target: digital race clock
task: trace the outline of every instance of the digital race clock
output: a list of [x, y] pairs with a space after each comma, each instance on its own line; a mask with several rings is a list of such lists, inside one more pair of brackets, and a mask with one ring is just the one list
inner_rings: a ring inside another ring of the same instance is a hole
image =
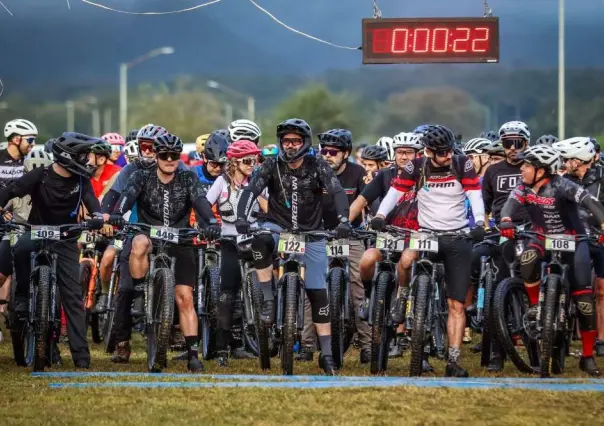
[[497, 17], [485, 17], [483, 18], [427, 18], [363, 19], [362, 27], [363, 35], [363, 64], [424, 63], [430, 63], [499, 62], [499, 22]]

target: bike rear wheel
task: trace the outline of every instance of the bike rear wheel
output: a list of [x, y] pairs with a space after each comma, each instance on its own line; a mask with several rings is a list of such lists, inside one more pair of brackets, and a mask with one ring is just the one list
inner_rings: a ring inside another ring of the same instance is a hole
[[201, 345], [203, 359], [208, 360], [213, 358], [215, 354], [215, 345], [218, 310], [218, 302], [220, 290], [220, 271], [218, 266], [212, 265], [207, 268], [206, 276], [205, 289], [206, 294], [203, 296], [205, 300], [206, 314], [202, 316], [200, 323]]
[[556, 325], [558, 318], [558, 307], [560, 283], [560, 279], [557, 275], [549, 274], [546, 279], [545, 298], [542, 315], [543, 321], [543, 327], [541, 339], [540, 364], [540, 376], [543, 378], [549, 377], [553, 369], [553, 360], [554, 352], [557, 341]]
[[264, 370], [270, 369], [271, 347], [269, 340], [269, 328], [262, 322], [261, 317], [263, 297], [263, 294], [255, 272], [249, 272], [247, 279], [247, 284], [251, 296], [253, 320], [254, 320], [254, 329], [256, 340], [255, 340], [257, 352], [256, 353], [259, 359], [260, 368]]
[[161, 372], [163, 368], [167, 366], [167, 353], [170, 343], [171, 332], [174, 314], [175, 290], [175, 278], [170, 268], [160, 268], [156, 270], [151, 278], [151, 309], [152, 321], [147, 327], [147, 358], [148, 368], [150, 372]]
[[385, 372], [387, 367], [390, 344], [394, 334], [389, 320], [392, 288], [393, 280], [393, 274], [386, 272], [382, 272], [377, 276], [374, 302], [372, 312], [372, 324], [371, 359], [370, 370], [372, 374], [379, 374]]
[[424, 350], [426, 338], [426, 325], [428, 305], [429, 290], [431, 278], [427, 275], [421, 274], [416, 277], [415, 281], [413, 311], [413, 325], [410, 345], [411, 353], [410, 368], [409, 372], [410, 376], [421, 376], [422, 372], [422, 363], [424, 355]]
[[9, 312], [11, 336], [14, 360], [18, 366], [29, 366], [33, 363], [35, 340], [35, 331], [32, 325], [28, 320], [27, 311], [17, 313], [16, 306], [16, 281], [11, 287], [11, 291], [9, 303]]
[[284, 312], [281, 354], [281, 365], [285, 375], [293, 375], [294, 365], [294, 346], [296, 342], [297, 332], [297, 312], [298, 302], [297, 298], [298, 294], [299, 278], [296, 273], [286, 273], [284, 277], [285, 289], [284, 296]]
[[35, 323], [34, 327], [35, 331], [35, 341], [33, 363], [33, 371], [38, 372], [44, 371], [47, 363], [47, 351], [49, 347], [49, 340], [50, 322], [49, 318], [50, 312], [50, 282], [51, 272], [50, 267], [45, 265], [37, 267], [37, 281], [36, 290]]

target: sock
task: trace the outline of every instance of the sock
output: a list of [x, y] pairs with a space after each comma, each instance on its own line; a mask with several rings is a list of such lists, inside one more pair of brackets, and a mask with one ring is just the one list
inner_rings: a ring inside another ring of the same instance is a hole
[[460, 348], [452, 346], [449, 346], [449, 362], [458, 363], [461, 352]]
[[102, 287], [102, 294], [108, 294], [110, 286], [110, 281], [106, 281], [108, 282], [103, 282], [101, 283]]
[[362, 283], [364, 287], [365, 292], [365, 296], [368, 300], [371, 296], [372, 283], [372, 279], [368, 279], [370, 280], [362, 280]]
[[319, 340], [319, 343], [322, 355], [327, 355], [332, 356], [331, 338], [330, 334], [326, 336], [318, 336]]
[[198, 337], [196, 336], [185, 336], [185, 340], [187, 348], [188, 354], [188, 360], [191, 360], [193, 358], [197, 358], [198, 356]]
[[263, 300], [267, 301], [274, 300], [274, 296], [272, 286], [272, 280], [268, 280], [270, 281], [263, 282], [259, 282], [259, 284], [263, 293]]
[[530, 305], [532, 306], [537, 304], [539, 300], [539, 290], [540, 286], [538, 285], [534, 285], [536, 286], [529, 287], [525, 286], [525, 288], [528, 294], [529, 298]]
[[593, 350], [597, 335], [597, 330], [592, 330], [590, 331], [582, 331], [580, 332], [582, 340], [582, 347], [583, 357], [593, 357]]

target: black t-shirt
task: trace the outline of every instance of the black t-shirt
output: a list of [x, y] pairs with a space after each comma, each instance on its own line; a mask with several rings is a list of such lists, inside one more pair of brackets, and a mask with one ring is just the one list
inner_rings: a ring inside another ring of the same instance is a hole
[[[365, 186], [363, 179], [365, 172], [364, 168], [360, 165], [349, 162], [348, 161], [345, 168], [341, 173], [336, 175], [347, 196], [349, 205], [353, 203], [354, 201], [363, 190]], [[327, 194], [324, 194], [323, 203], [324, 214], [323, 215], [324, 225], [326, 229], [333, 229], [339, 224], [338, 217], [332, 197]], [[354, 227], [359, 227], [363, 219], [359, 217], [350, 224]]]
[[381, 200], [387, 193], [390, 188], [392, 180], [397, 177], [397, 169], [396, 165], [380, 170], [374, 177], [370, 183], [366, 184], [361, 194], [367, 201], [370, 213], [374, 215], [377, 213]]
[[6, 187], [11, 182], [22, 177], [24, 173], [23, 158], [16, 160], [10, 155], [7, 149], [5, 149], [0, 151], [0, 188]]
[[[506, 161], [502, 161], [489, 167], [485, 173], [482, 183], [482, 194], [486, 213], [491, 214], [496, 224], [499, 224], [501, 217], [501, 210], [508, 198], [510, 193], [522, 182], [520, 175], [521, 164], [513, 165]], [[524, 208], [518, 208], [515, 213], [514, 222], [522, 223], [529, 222], [528, 214]]]
[[28, 223], [36, 225], [57, 225], [77, 223], [79, 207], [83, 204], [90, 214], [95, 213], [100, 213], [99, 201], [95, 196], [90, 180], [76, 175], [67, 178], [59, 175], [55, 172], [52, 166], [45, 168], [37, 168], [28, 173], [0, 192], [0, 205], [5, 205], [11, 198], [31, 195], [31, 212], [28, 219]]

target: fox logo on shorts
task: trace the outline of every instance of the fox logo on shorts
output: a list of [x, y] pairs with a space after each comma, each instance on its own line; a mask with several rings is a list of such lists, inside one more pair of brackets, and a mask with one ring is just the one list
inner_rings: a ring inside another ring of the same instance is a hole
[[262, 258], [262, 254], [261, 252], [253, 251], [252, 249], [252, 252], [254, 260], [261, 260]]
[[322, 316], [328, 316], [329, 314], [329, 305], [326, 306], [319, 309], [318, 314]]

